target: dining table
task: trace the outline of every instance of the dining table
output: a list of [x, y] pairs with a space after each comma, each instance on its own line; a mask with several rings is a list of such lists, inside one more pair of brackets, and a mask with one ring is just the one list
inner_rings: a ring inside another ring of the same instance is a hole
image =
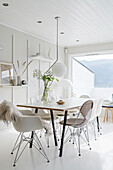
[[[64, 104], [61, 105], [59, 104], [55, 101], [54, 101], [50, 103], [46, 103], [40, 102], [42, 101], [32, 104], [34, 103], [28, 103], [22, 104], [24, 103], [18, 103], [17, 106], [18, 107], [35, 109], [35, 113], [38, 113], [38, 109], [45, 109], [50, 111], [52, 125], [53, 133], [54, 140], [55, 146], [58, 146], [56, 134], [56, 131], [54, 121], [54, 111], [59, 111], [64, 112], [64, 122], [62, 130], [61, 140], [59, 152], [59, 157], [62, 157], [63, 153], [63, 149], [64, 141], [65, 130], [67, 118], [68, 111], [71, 110], [78, 108], [81, 106], [82, 106], [82, 104], [88, 100], [91, 100], [87, 98], [69, 98], [64, 100]], [[33, 137], [33, 133], [32, 131], [32, 135]], [[31, 146], [32, 148], [32, 144], [31, 142]]]

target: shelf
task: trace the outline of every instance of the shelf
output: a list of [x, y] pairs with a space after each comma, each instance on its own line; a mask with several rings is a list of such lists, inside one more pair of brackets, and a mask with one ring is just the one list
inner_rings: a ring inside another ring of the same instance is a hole
[[53, 59], [49, 59], [42, 56], [39, 56], [35, 57], [28, 57], [32, 60], [36, 60], [48, 62], [54, 62], [54, 60]]
[[15, 88], [16, 87], [28, 87], [28, 85], [17, 86], [7, 85], [0, 85], [0, 87], [6, 88], [11, 87]]

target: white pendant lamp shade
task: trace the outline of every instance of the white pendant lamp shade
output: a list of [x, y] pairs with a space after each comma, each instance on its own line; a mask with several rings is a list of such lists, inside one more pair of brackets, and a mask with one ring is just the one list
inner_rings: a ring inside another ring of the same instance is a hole
[[73, 87], [73, 86], [72, 82], [68, 79], [61, 79], [59, 83], [58, 82], [58, 87]]
[[61, 62], [57, 62], [52, 68], [53, 74], [57, 77], [61, 77], [65, 75], [66, 73], [66, 66]]

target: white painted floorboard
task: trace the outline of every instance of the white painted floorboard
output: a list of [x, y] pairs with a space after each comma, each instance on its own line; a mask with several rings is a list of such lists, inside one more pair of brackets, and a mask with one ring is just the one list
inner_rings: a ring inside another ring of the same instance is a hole
[[58, 155], [59, 151], [58, 148], [60, 147], [55, 147], [54, 144], [53, 138], [51, 135], [50, 142], [50, 148], [46, 148], [46, 143], [44, 137], [41, 140], [41, 141], [50, 160], [50, 163], [47, 163], [45, 158], [34, 148], [31, 149], [30, 150], [28, 146], [20, 158], [15, 167], [11, 166], [13, 165], [14, 155], [11, 155], [10, 153], [15, 141], [17, 134], [14, 130], [0, 132], [0, 170], [113, 170], [113, 123], [107, 122], [109, 123], [102, 123], [103, 130], [103, 135], [98, 138], [98, 140], [91, 140], [91, 144], [92, 150], [90, 151], [87, 146], [83, 144], [82, 147], [82, 151], [81, 149], [82, 156], [80, 157], [79, 158], [78, 153], [75, 146], [69, 142], [64, 145], [64, 151], [63, 156], [61, 159]]

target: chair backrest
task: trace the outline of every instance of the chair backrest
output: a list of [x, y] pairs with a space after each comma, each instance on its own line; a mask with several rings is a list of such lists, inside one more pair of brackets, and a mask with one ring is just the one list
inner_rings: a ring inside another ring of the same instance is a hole
[[22, 132], [28, 132], [38, 130], [43, 128], [42, 122], [41, 121], [39, 117], [37, 116], [21, 116], [23, 117], [18, 117], [18, 120], [17, 118], [16, 123], [14, 120], [13, 125], [14, 127], [17, 131]]
[[102, 106], [104, 99], [102, 98], [100, 98], [98, 104], [96, 114], [95, 116], [97, 117], [98, 116], [101, 114]]
[[97, 108], [100, 100], [98, 99], [97, 99], [93, 101], [93, 106], [90, 118], [90, 121], [94, 120], [95, 116], [97, 113]]
[[32, 104], [36, 104], [40, 102], [39, 101], [37, 97], [32, 97], [31, 96], [30, 101]]
[[82, 106], [81, 105], [80, 112], [84, 118], [87, 118], [87, 116], [90, 117], [91, 111], [93, 107], [93, 101], [91, 100], [86, 101]]
[[82, 95], [78, 98], [91, 98], [87, 95]]

